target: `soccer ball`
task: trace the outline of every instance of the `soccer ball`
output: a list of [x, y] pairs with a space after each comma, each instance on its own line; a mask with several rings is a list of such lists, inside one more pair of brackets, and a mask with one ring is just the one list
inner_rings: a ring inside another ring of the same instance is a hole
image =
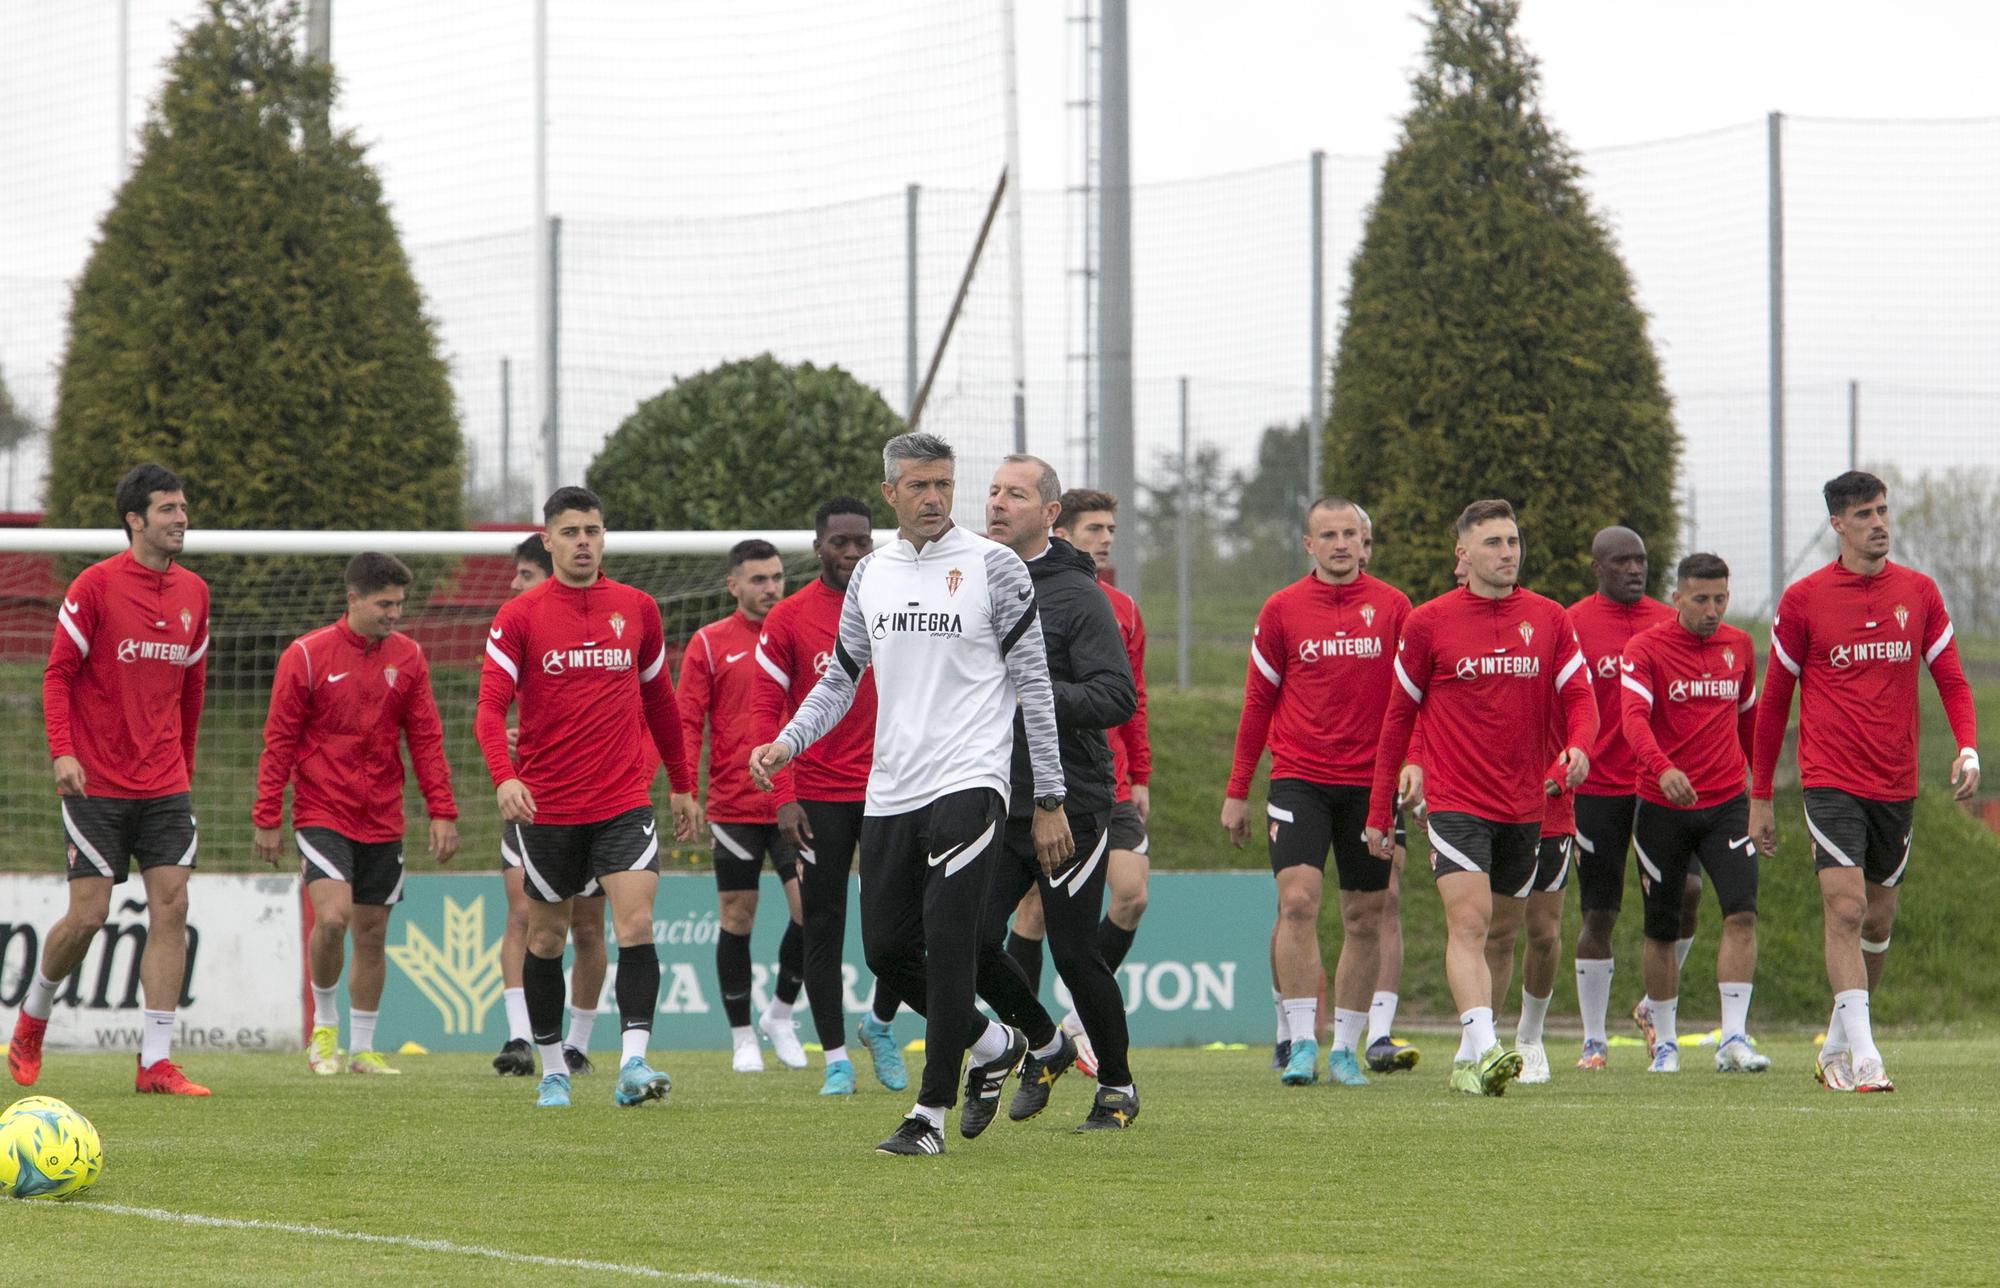
[[91, 1122], [62, 1101], [48, 1096], [32, 1096], [16, 1102], [0, 1114], [0, 1196], [24, 1199], [37, 1198], [68, 1199], [94, 1184], [102, 1168], [103, 1143]]

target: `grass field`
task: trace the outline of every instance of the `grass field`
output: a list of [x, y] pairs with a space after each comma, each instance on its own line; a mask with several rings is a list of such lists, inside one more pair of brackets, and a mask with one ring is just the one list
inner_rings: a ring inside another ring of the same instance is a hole
[[1354, 1284], [1734, 1281], [1744, 1283], [1992, 1283], [1991, 1194], [2000, 1169], [2000, 1107], [1990, 1095], [1995, 1040], [1894, 1037], [1884, 1048], [1900, 1088], [1894, 1096], [1833, 1096], [1813, 1085], [1805, 1041], [1769, 1041], [1777, 1068], [1763, 1077], [1716, 1076], [1699, 1049], [1675, 1079], [1641, 1073], [1642, 1052], [1616, 1049], [1611, 1072], [1583, 1076], [1558, 1065], [1555, 1082], [1489, 1101], [1449, 1095], [1441, 1083], [1456, 1036], [1417, 1035], [1424, 1065], [1365, 1089], [1279, 1088], [1263, 1051], [1143, 1051], [1136, 1056], [1143, 1113], [1131, 1131], [1075, 1136], [1088, 1085], [1065, 1079], [1048, 1114], [965, 1143], [950, 1125], [943, 1158], [895, 1159], [871, 1154], [909, 1102], [872, 1084], [849, 1102], [820, 1101], [814, 1074], [731, 1075], [722, 1054], [667, 1058], [677, 1086], [666, 1107], [614, 1110], [606, 1073], [578, 1081], [574, 1109], [536, 1112], [529, 1082], [491, 1077], [481, 1056], [404, 1057], [401, 1079], [311, 1078], [297, 1056], [209, 1056], [189, 1069], [219, 1093], [204, 1103], [133, 1096], [129, 1057], [53, 1055], [37, 1090], [65, 1097], [95, 1120], [108, 1146], [99, 1185], [74, 1203], [0, 1207], [0, 1254], [24, 1283], [69, 1273], [103, 1284], [419, 1281], [429, 1283], [751, 1282], [780, 1284], [1301, 1282]]

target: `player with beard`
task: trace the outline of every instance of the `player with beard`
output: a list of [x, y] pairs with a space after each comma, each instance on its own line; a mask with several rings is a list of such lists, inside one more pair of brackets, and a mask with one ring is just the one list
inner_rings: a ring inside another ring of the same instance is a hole
[[[876, 705], [873, 672], [862, 672], [852, 706], [833, 731], [808, 748], [773, 778], [776, 824], [803, 861], [799, 884], [804, 926], [804, 984], [826, 1068], [820, 1095], [854, 1095], [856, 1078], [844, 1035], [843, 949], [846, 933], [850, 875], [860, 834], [873, 746]], [[821, 566], [817, 578], [775, 606], [765, 618], [755, 654], [760, 676], [754, 698], [760, 741], [770, 741], [833, 663], [843, 598], [856, 565], [874, 549], [869, 506], [853, 497], [835, 497], [816, 512], [813, 551]], [[856, 1032], [882, 1086], [899, 1091], [907, 1087], [907, 1073], [891, 1027], [901, 1001], [887, 981], [877, 979], [870, 1010]]]

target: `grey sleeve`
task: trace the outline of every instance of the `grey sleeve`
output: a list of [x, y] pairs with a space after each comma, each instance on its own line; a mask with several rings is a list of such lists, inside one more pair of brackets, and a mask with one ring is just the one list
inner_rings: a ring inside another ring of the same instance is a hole
[[852, 707], [860, 674], [869, 663], [871, 642], [865, 613], [860, 604], [859, 591], [873, 556], [868, 556], [856, 566], [845, 593], [834, 651], [835, 665], [829, 666], [777, 737], [799, 754], [834, 728]]
[[1048, 669], [1046, 649], [1032, 582], [1025, 564], [1011, 550], [998, 546], [987, 553], [988, 585], [991, 612], [998, 645], [1015, 690], [1025, 730], [1036, 798], [1064, 793], [1052, 686]]

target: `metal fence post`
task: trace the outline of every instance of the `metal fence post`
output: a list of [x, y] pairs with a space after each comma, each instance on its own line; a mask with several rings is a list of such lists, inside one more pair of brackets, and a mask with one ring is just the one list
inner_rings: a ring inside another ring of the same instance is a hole
[[1769, 512], [1770, 606], [1774, 611], [1785, 586], [1785, 485], [1784, 236], [1782, 161], [1782, 113], [1769, 112], [1767, 123], [1768, 147], [1769, 431]]
[[1307, 446], [1308, 496], [1317, 497], [1328, 490], [1323, 478], [1323, 434], [1325, 422], [1325, 390], [1327, 374], [1324, 368], [1324, 195], [1323, 182], [1326, 153], [1316, 149], [1310, 156], [1310, 351], [1310, 407]]
[[1176, 545], [1177, 614], [1176, 647], [1177, 686], [1184, 690], [1190, 686], [1191, 660], [1191, 597], [1192, 491], [1188, 405], [1189, 380], [1183, 375], [1178, 381], [1179, 403], [1179, 471], [1177, 513], [1179, 530]]

